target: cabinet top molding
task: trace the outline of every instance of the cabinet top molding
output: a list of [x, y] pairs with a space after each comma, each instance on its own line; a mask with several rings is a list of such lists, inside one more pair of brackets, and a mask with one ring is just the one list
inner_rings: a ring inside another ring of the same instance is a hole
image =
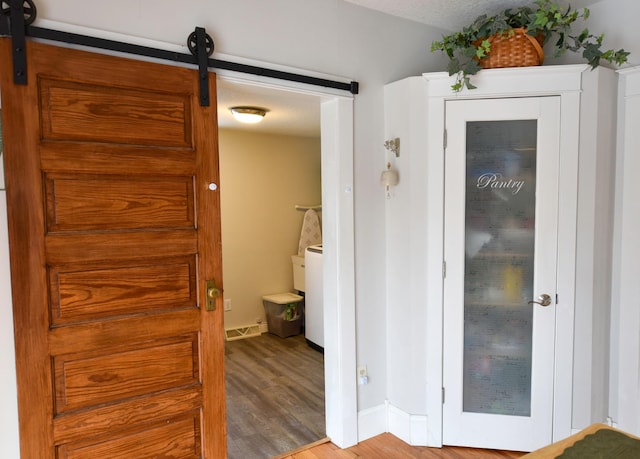
[[625, 97], [635, 97], [640, 96], [640, 66], [635, 66], [635, 67], [619, 70], [618, 72], [620, 79], [621, 96]]
[[586, 74], [596, 77], [603, 72], [615, 73], [611, 69], [600, 67], [592, 70], [588, 64], [576, 64], [572, 65], [555, 65], [528, 67], [488, 69], [480, 71], [474, 78], [477, 84], [477, 89], [454, 92], [451, 88], [456, 76], [449, 76], [447, 72], [426, 73], [422, 75], [428, 87], [428, 97], [451, 99], [473, 99], [491, 97], [512, 97], [538, 95], [557, 95], [562, 93], [579, 91], [583, 90], [583, 81]]

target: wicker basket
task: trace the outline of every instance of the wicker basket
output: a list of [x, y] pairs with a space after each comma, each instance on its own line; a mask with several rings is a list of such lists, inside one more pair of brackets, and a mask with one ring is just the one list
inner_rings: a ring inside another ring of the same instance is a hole
[[512, 29], [514, 33], [497, 34], [488, 38], [491, 44], [490, 51], [487, 56], [479, 61], [479, 65], [484, 68], [499, 68], [516, 67], [535, 66], [542, 65], [544, 58], [543, 50], [541, 45], [542, 41], [542, 36], [535, 37], [527, 35], [525, 27]]

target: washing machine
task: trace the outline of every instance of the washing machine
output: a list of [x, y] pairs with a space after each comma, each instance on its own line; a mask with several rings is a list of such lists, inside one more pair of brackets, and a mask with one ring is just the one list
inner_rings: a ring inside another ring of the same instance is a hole
[[324, 307], [323, 298], [323, 249], [321, 244], [307, 247], [305, 251], [305, 339], [310, 346], [318, 350], [323, 351], [324, 345], [324, 316], [323, 311]]

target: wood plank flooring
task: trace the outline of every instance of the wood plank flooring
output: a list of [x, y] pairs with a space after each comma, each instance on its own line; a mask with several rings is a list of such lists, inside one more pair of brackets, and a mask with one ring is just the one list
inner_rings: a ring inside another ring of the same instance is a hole
[[351, 459], [355, 458], [382, 459], [512, 459], [521, 457], [524, 453], [451, 447], [433, 448], [410, 446], [391, 434], [383, 434], [346, 449], [342, 450], [325, 438], [323, 355], [307, 346], [303, 335], [283, 339], [271, 334], [262, 334], [262, 336], [226, 342], [226, 364], [228, 459], [265, 459], [275, 457], [282, 459]]
[[356, 458], [375, 459], [501, 459], [513, 459], [522, 457], [526, 453], [506, 451], [487, 450], [457, 447], [432, 448], [411, 446], [389, 433], [385, 433], [360, 443], [353, 447], [342, 450], [327, 440], [285, 455], [278, 456], [278, 459], [352, 459]]
[[323, 355], [308, 346], [303, 335], [282, 339], [275, 335], [266, 333], [261, 336], [226, 342], [225, 357], [227, 403], [228, 459], [263, 459], [291, 451], [325, 437], [324, 394], [324, 370]]

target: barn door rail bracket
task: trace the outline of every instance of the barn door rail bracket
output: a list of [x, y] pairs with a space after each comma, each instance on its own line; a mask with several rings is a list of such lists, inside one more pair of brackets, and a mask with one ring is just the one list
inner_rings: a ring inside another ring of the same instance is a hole
[[[13, 73], [22, 72], [26, 85], [26, 50], [24, 44], [24, 36], [29, 37], [136, 55], [198, 66], [202, 89], [202, 75], [205, 69], [219, 69], [281, 80], [346, 91], [354, 95], [359, 94], [359, 85], [358, 81], [344, 82], [245, 64], [214, 59], [210, 57], [214, 47], [213, 41], [203, 28], [197, 27], [189, 36], [187, 43], [191, 54], [181, 53], [79, 34], [38, 27], [30, 24], [35, 20], [36, 8], [32, 0], [0, 0], [2, 7], [0, 17], [0, 36], [12, 36], [14, 47], [14, 69], [16, 68], [15, 48], [20, 48], [24, 64], [22, 70], [16, 69]], [[204, 46], [198, 43], [204, 38]]]
[[189, 36], [187, 42], [188, 47], [193, 56], [197, 59], [199, 71], [200, 99], [200, 106], [209, 106], [210, 104], [208, 78], [208, 56], [211, 56], [214, 50], [214, 45], [213, 40], [206, 32], [204, 28], [196, 27], [194, 31]]
[[1, 0], [0, 7], [0, 35], [10, 35], [12, 38], [12, 48], [13, 68], [14, 84], [23, 85], [27, 85], [26, 44], [26, 26], [34, 22], [36, 15], [36, 7], [32, 0]]

